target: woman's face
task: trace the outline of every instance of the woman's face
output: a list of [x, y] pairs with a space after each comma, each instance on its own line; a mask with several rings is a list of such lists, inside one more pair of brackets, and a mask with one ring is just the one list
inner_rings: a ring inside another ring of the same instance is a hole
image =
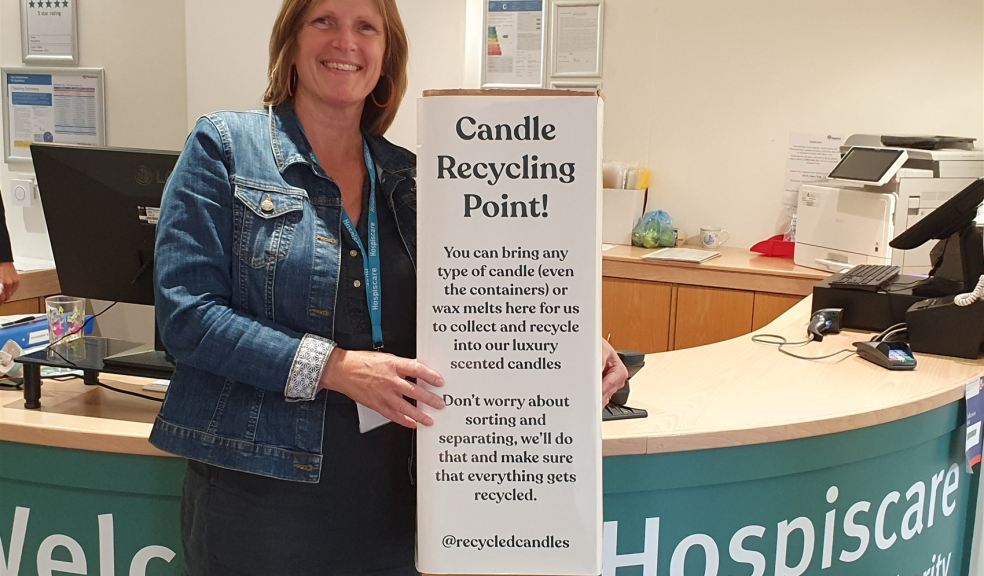
[[375, 0], [323, 0], [308, 12], [298, 36], [294, 63], [298, 76], [295, 99], [311, 99], [316, 104], [325, 104], [344, 108], [351, 107], [359, 113], [366, 96], [374, 89], [380, 76], [385, 48], [384, 20], [377, 9]]

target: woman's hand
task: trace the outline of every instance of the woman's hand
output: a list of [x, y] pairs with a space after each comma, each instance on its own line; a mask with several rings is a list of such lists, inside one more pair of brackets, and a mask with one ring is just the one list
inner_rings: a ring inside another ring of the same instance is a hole
[[613, 394], [623, 387], [628, 377], [628, 371], [614, 349], [607, 340], [602, 339], [602, 353], [603, 359], [602, 382], [602, 394], [603, 406], [608, 404]]
[[19, 276], [12, 262], [2, 262], [0, 265], [0, 304], [2, 304], [10, 299], [18, 288], [20, 280]]
[[[428, 390], [428, 386], [440, 387], [445, 384], [440, 374], [413, 359], [408, 359], [381, 352], [365, 351], [352, 351], [336, 348], [331, 354], [321, 377], [321, 387], [342, 393], [356, 402], [374, 410], [397, 424], [410, 428], [416, 428], [419, 424], [430, 426], [433, 422], [432, 418], [405, 399], [410, 398], [438, 409], [444, 408], [445, 404], [440, 397]], [[415, 378], [416, 383], [408, 381]]]

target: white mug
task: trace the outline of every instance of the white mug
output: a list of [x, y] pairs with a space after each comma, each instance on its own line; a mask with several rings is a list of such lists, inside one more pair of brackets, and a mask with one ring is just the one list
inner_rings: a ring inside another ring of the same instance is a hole
[[700, 227], [699, 239], [700, 245], [704, 248], [711, 249], [715, 249], [727, 242], [730, 236], [728, 232], [718, 227]]

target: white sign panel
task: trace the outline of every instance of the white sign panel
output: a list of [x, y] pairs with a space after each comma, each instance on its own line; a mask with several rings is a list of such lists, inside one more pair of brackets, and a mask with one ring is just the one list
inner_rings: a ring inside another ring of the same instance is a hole
[[520, 574], [599, 574], [601, 566], [600, 309], [600, 152], [602, 103], [596, 95], [564, 95], [543, 90], [520, 96], [476, 93], [428, 95], [420, 100], [418, 128], [418, 358], [444, 375], [443, 395], [448, 407], [440, 412], [425, 407], [434, 416], [435, 426], [418, 429], [418, 569], [425, 573]]
[[105, 145], [105, 123], [102, 69], [7, 68], [2, 70], [2, 88], [4, 107], [4, 147], [6, 161], [30, 160], [30, 144], [35, 141], [87, 145]]

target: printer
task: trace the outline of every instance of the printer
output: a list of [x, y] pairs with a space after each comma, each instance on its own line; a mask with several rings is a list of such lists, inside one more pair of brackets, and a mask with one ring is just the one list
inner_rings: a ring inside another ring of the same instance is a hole
[[[801, 185], [798, 194], [794, 260], [797, 265], [835, 272], [839, 272], [858, 264], [889, 264], [899, 266], [905, 275], [927, 275], [931, 268], [930, 253], [932, 242], [912, 250], [892, 250], [889, 242], [984, 174], [984, 149], [974, 148], [972, 139], [953, 138], [927, 143], [904, 137], [858, 134], [846, 139], [841, 149], [842, 160], [831, 172], [827, 180]], [[905, 147], [916, 145], [926, 148]]]

